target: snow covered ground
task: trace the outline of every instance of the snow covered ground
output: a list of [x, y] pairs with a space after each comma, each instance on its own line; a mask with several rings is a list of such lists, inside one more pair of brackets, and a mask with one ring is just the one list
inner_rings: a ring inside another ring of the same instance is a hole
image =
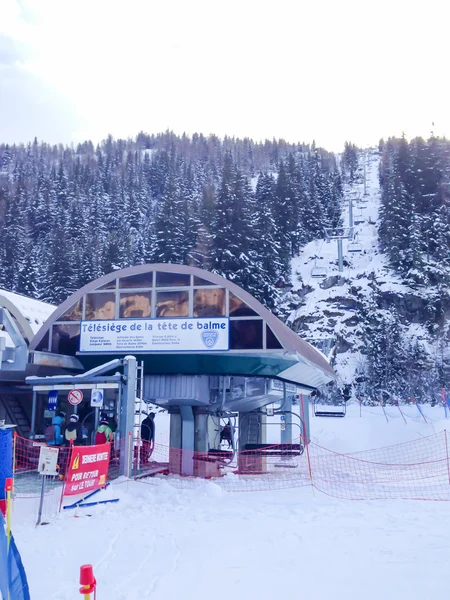
[[[121, 498], [118, 503], [77, 511], [64, 511], [44, 527], [34, 527], [37, 500], [16, 500], [13, 518], [13, 528], [28, 575], [33, 600], [53, 598], [63, 600], [79, 597], [78, 588], [79, 565], [92, 562], [98, 585], [97, 599], [124, 600], [163, 600], [212, 598], [216, 600], [267, 599], [296, 596], [328, 600], [443, 598], [448, 590], [448, 563], [450, 503], [407, 501], [344, 501], [324, 496], [310, 487], [266, 492], [228, 493], [214, 482], [202, 482], [194, 488], [178, 489], [165, 478], [149, 484], [130, 482], [111, 486], [103, 495]], [[395, 407], [387, 409], [388, 423], [380, 407], [362, 407], [362, 418], [358, 406], [351, 406], [346, 419], [311, 419], [312, 435], [315, 441], [340, 452], [361, 450], [416, 439], [446, 428], [443, 407], [426, 407], [426, 422], [414, 407], [405, 407], [406, 424]]]

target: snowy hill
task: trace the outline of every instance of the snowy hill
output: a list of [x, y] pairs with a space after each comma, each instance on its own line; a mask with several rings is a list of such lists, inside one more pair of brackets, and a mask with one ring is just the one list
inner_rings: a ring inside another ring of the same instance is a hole
[[[18, 498], [14, 507], [12, 526], [28, 577], [32, 598], [41, 599], [49, 597], [67, 600], [77, 598], [79, 566], [92, 563], [98, 584], [98, 597], [119, 600], [171, 600], [179, 597], [188, 600], [212, 596], [217, 600], [272, 599], [282, 595], [288, 597], [300, 586], [302, 593], [318, 600], [332, 598], [339, 600], [394, 598], [401, 600], [416, 598], [443, 598], [448, 585], [446, 545], [448, 540], [442, 525], [450, 518], [449, 502], [431, 502], [380, 500], [351, 502], [337, 499], [305, 487], [281, 490], [272, 489], [270, 485], [261, 492], [229, 493], [223, 491], [220, 481], [199, 481], [180, 489], [171, 478], [154, 478], [114, 484], [102, 493], [104, 498], [119, 498], [119, 503], [99, 505], [75, 511], [63, 511], [57, 516], [59, 493], [55, 495], [54, 513], [48, 499], [44, 507], [50, 525], [35, 528], [39, 497]], [[403, 441], [416, 439], [446, 425], [442, 409], [426, 407], [427, 424], [413, 410], [408, 413], [407, 426], [395, 411], [389, 412], [387, 424], [381, 410], [363, 407], [362, 418], [354, 410], [348, 419], [316, 419], [312, 424], [318, 441], [341, 451], [391, 443], [397, 437]]]
[[[364, 335], [369, 319], [388, 317], [394, 308], [403, 318], [402, 343], [413, 346], [419, 344], [421, 350], [432, 360], [439, 351], [433, 338], [428, 332], [422, 315], [427, 298], [434, 290], [413, 288], [403, 283], [400, 276], [389, 265], [388, 258], [379, 250], [378, 229], [381, 191], [379, 181], [380, 154], [378, 150], [369, 149], [360, 152], [358, 175], [354, 184], [345, 184], [342, 208], [342, 235], [350, 234], [351, 223], [349, 219], [350, 201], [353, 209], [353, 238], [342, 239], [343, 255], [343, 270], [339, 273], [337, 240], [324, 238], [310, 242], [292, 262], [292, 280], [293, 286], [283, 299], [283, 310], [290, 312], [286, 322], [302, 336], [323, 351], [333, 363], [338, 374], [338, 386], [353, 384], [353, 396], [364, 394], [364, 383], [368, 376], [367, 354], [364, 342]], [[379, 296], [376, 304], [373, 299], [375, 292]]]

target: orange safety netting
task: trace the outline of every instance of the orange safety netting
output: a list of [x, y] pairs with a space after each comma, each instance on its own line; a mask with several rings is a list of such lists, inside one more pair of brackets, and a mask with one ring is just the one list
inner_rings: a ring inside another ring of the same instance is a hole
[[[388, 447], [348, 454], [337, 453], [311, 442], [305, 448], [300, 439], [291, 444], [279, 444], [237, 452], [231, 450], [217, 450], [206, 452], [187, 452], [180, 449], [132, 438], [113, 442], [108, 476], [111, 480], [118, 476], [125, 460], [132, 461], [132, 478], [147, 483], [154, 483], [162, 476], [170, 475], [172, 484], [181, 487], [195, 487], [201, 478], [210, 478], [227, 491], [261, 491], [313, 485], [316, 489], [331, 496], [346, 499], [403, 499], [450, 500], [450, 469], [447, 433], [443, 433]], [[15, 496], [38, 496], [40, 488], [38, 461], [41, 443], [15, 436], [14, 443]], [[59, 456], [60, 477], [50, 478], [50, 489], [61, 483], [67, 468], [70, 448], [61, 446]]]

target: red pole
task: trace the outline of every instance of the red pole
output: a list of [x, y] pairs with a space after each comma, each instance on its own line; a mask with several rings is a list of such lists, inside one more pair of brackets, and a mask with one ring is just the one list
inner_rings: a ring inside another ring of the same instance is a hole
[[73, 440], [70, 440], [70, 445], [68, 450], [68, 454], [66, 466], [64, 476], [62, 488], [60, 501], [59, 508], [59, 512], [61, 512], [62, 505], [64, 496], [65, 488], [67, 480], [68, 472], [70, 468], [71, 464], [71, 460], [73, 451]]
[[309, 475], [312, 487], [314, 487], [313, 482], [311, 465], [309, 451], [309, 440], [307, 439], [306, 424], [305, 418], [304, 403], [303, 396], [304, 395], [300, 394], [300, 399], [302, 411], [303, 429], [303, 438], [306, 451]]
[[93, 573], [93, 569], [92, 565], [87, 564], [80, 567], [80, 587], [79, 591], [83, 596], [85, 600], [91, 600], [91, 593], [94, 593], [95, 598], [96, 586], [96, 580]]
[[381, 406], [385, 416], [387, 423], [389, 422], [386, 412], [382, 403], [381, 398], [378, 398], [378, 400], [380, 404], [380, 406]]
[[394, 397], [394, 403], [395, 401], [397, 408], [398, 406], [399, 411], [402, 416], [405, 423], [406, 425], [407, 423], [406, 419], [403, 413], [400, 408], [398, 400], [397, 401]]

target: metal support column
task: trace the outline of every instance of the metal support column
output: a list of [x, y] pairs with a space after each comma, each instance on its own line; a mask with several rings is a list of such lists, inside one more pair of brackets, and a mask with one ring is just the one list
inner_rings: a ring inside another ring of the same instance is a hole
[[32, 399], [32, 411], [31, 422], [30, 439], [34, 439], [34, 438], [36, 434], [35, 430], [36, 428], [36, 411], [37, 397], [37, 393], [33, 388]]
[[196, 409], [194, 416], [195, 428], [194, 449], [196, 453], [207, 453], [209, 449], [208, 436], [208, 413], [204, 410], [200, 409]]
[[252, 445], [265, 444], [267, 437], [266, 432], [267, 428], [266, 423], [266, 416], [258, 411], [252, 411], [247, 413], [239, 413], [239, 448], [238, 467], [240, 473], [262, 473], [266, 472], [265, 458], [256, 452], [251, 451], [245, 451], [248, 444]]
[[286, 394], [286, 386], [284, 382], [284, 399], [281, 412], [285, 418], [285, 428], [281, 430], [281, 439], [280, 437], [281, 444], [292, 444], [292, 394]]
[[343, 272], [343, 251], [342, 238], [340, 237], [338, 238], [337, 238], [338, 258], [338, 268], [339, 272]]
[[203, 408], [194, 408], [194, 421], [195, 425], [194, 444], [195, 455], [194, 462], [194, 474], [198, 477], [210, 477], [219, 475], [219, 469], [217, 463], [209, 458], [208, 452], [209, 448], [208, 425], [208, 413]]
[[169, 470], [170, 474], [180, 475], [181, 471], [181, 459], [182, 435], [181, 416], [179, 410], [174, 408], [169, 409], [170, 419], [169, 457]]
[[310, 400], [310, 396], [302, 394], [300, 396], [299, 408], [300, 406], [300, 416], [302, 423], [302, 436], [305, 442], [309, 443], [310, 437], [310, 419], [309, 410]]
[[353, 239], [354, 228], [353, 215], [353, 202], [352, 198], [349, 198], [349, 229], [350, 227], [349, 235], [349, 239]]
[[130, 478], [132, 471], [133, 447], [133, 437], [137, 374], [137, 365], [136, 358], [132, 356], [126, 356], [124, 359], [124, 375], [125, 381], [122, 388], [120, 428], [121, 443], [120, 464], [120, 474]]
[[195, 434], [194, 421], [192, 406], [180, 406], [180, 410], [182, 425], [182, 445], [181, 468], [181, 475], [188, 476], [194, 476], [194, 438]]

